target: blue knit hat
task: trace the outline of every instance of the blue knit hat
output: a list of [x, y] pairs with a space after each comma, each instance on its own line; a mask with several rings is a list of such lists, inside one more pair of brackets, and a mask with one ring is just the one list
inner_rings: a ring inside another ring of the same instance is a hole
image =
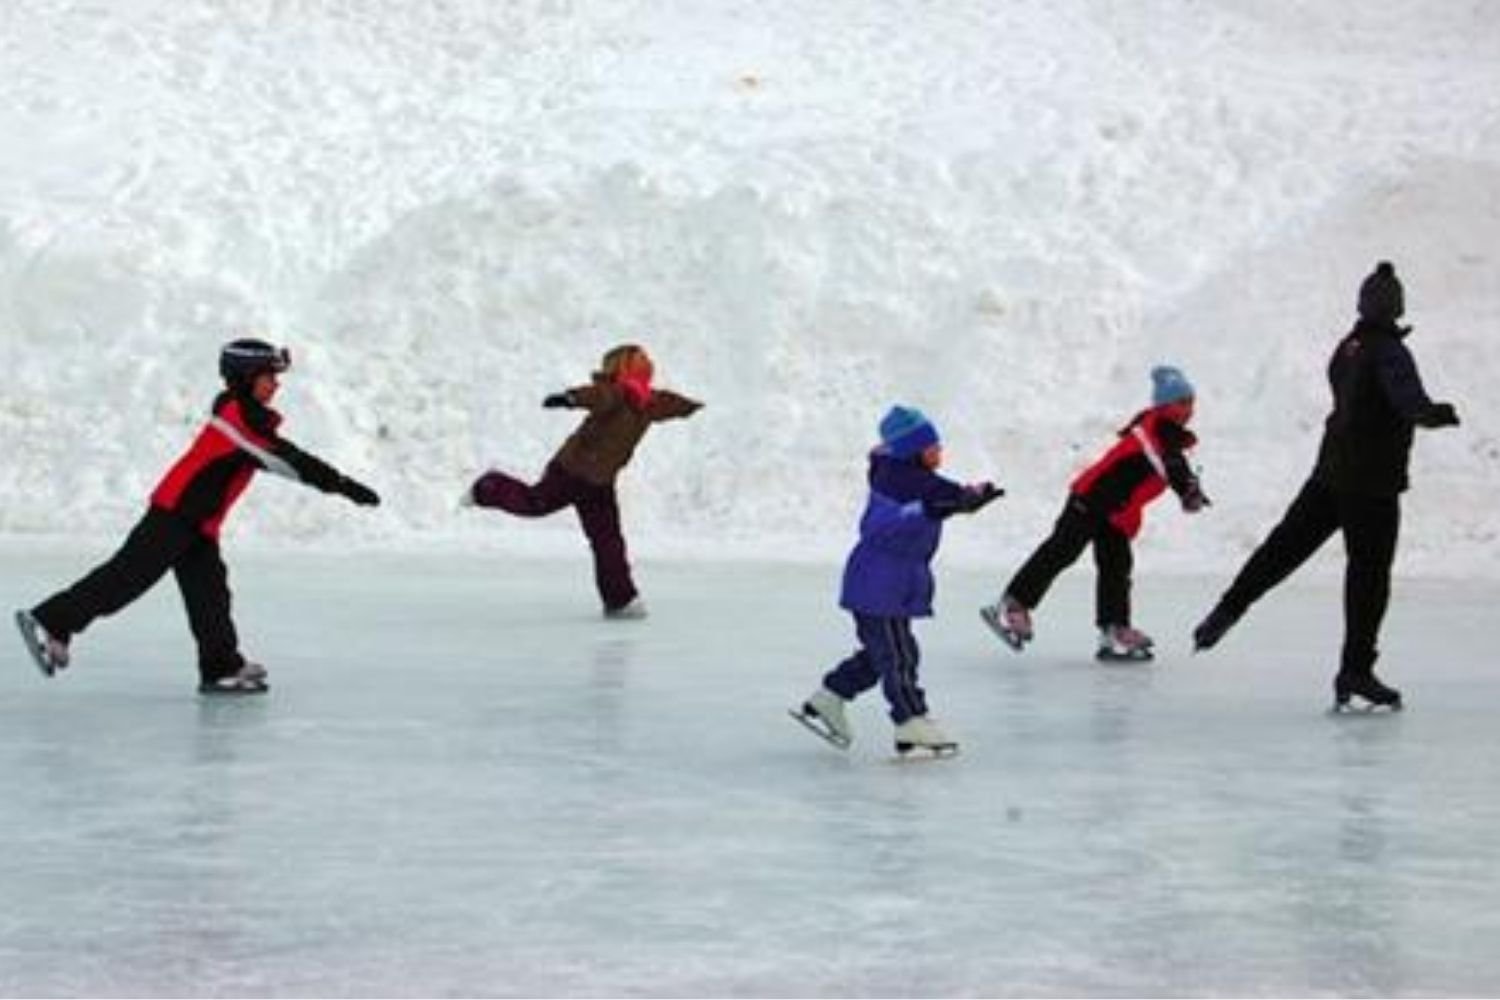
[[1195, 398], [1195, 389], [1180, 369], [1170, 366], [1158, 366], [1151, 369], [1152, 391], [1152, 406], [1160, 406]]
[[897, 405], [892, 407], [879, 423], [879, 432], [882, 443], [893, 456], [904, 459], [916, 456], [931, 446], [940, 443], [937, 429], [919, 409]]

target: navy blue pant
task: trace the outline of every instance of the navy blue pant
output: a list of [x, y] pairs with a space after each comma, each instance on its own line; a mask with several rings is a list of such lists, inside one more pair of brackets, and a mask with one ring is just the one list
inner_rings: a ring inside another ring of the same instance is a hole
[[880, 617], [854, 612], [854, 616], [860, 648], [824, 677], [823, 686], [847, 701], [880, 683], [890, 707], [890, 718], [899, 726], [909, 718], [927, 714], [925, 694], [918, 682], [919, 649], [912, 632], [910, 618]]

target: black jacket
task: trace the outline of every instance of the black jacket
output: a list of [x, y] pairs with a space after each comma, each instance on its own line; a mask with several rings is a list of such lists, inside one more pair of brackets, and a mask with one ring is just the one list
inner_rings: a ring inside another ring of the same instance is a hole
[[1442, 405], [1433, 403], [1426, 393], [1412, 355], [1402, 340], [1408, 331], [1394, 324], [1360, 320], [1352, 331], [1340, 341], [1327, 367], [1335, 405], [1327, 420], [1313, 478], [1338, 492], [1367, 496], [1394, 496], [1408, 489], [1409, 457], [1415, 425], [1436, 426], [1443, 422]]

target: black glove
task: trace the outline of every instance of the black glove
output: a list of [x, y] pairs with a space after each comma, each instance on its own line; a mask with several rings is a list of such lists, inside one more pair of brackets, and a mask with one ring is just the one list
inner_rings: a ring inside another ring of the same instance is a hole
[[1204, 493], [1198, 480], [1194, 477], [1189, 482], [1186, 488], [1181, 491], [1179, 497], [1182, 508], [1189, 513], [1195, 513], [1212, 504], [1209, 497]]
[[1435, 403], [1426, 410], [1419, 421], [1423, 427], [1436, 428], [1452, 426], [1459, 426], [1460, 421], [1453, 404], [1445, 402]]
[[544, 408], [568, 408], [573, 405], [570, 395], [566, 392], [551, 394], [545, 397], [542, 404]]
[[994, 500], [1004, 495], [1005, 491], [991, 482], [985, 481], [965, 488], [965, 500], [961, 509], [969, 513], [976, 512]]
[[337, 491], [359, 505], [364, 506], [377, 506], [381, 503], [379, 496], [369, 487], [347, 476], [343, 476], [339, 482]]

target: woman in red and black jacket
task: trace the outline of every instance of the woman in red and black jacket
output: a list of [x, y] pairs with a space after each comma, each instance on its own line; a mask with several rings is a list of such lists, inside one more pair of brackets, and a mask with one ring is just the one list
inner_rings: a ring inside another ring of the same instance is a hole
[[289, 352], [259, 340], [243, 339], [226, 344], [220, 355], [220, 371], [228, 387], [213, 401], [211, 416], [185, 454], [169, 470], [151, 495], [149, 508], [118, 552], [75, 584], [16, 617], [21, 633], [44, 675], [68, 665], [70, 640], [97, 618], [121, 610], [152, 587], [169, 569], [175, 573], [197, 645], [202, 694], [249, 694], [267, 691], [266, 669], [243, 658], [231, 614], [231, 594], [217, 539], [223, 520], [258, 470], [271, 471], [367, 506], [380, 503], [376, 493], [279, 436], [280, 415], [269, 406], [290, 363]]
[[1153, 405], [1135, 416], [1119, 433], [1119, 441], [1072, 482], [1065, 506], [1050, 535], [1012, 578], [998, 604], [983, 608], [981, 614], [1002, 639], [1018, 651], [1033, 637], [1030, 612], [1036, 608], [1057, 576], [1076, 561], [1086, 546], [1092, 544], [1098, 572], [1096, 595], [1096, 623], [1100, 631], [1098, 657], [1102, 660], [1151, 660], [1152, 638], [1131, 626], [1130, 590], [1133, 561], [1131, 542], [1141, 527], [1144, 507], [1170, 488], [1178, 495], [1185, 511], [1196, 512], [1209, 503], [1184, 454], [1196, 444], [1196, 436], [1185, 427], [1193, 415], [1194, 389], [1179, 369], [1164, 366], [1152, 369]]

